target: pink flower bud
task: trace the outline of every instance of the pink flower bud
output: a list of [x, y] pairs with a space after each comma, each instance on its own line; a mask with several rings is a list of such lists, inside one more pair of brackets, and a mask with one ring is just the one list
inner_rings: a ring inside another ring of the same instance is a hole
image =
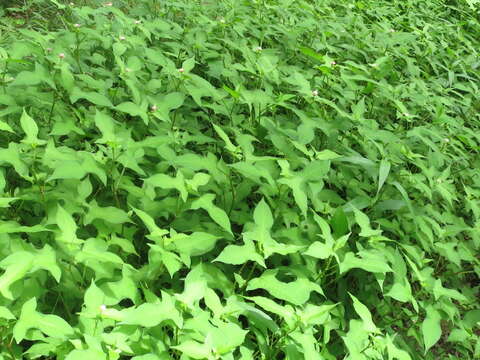
[[184, 67], [180, 68], [177, 70], [181, 73], [182, 73], [186, 70], [183, 68]]
[[333, 66], [337, 64], [336, 63], [335, 61], [331, 61], [331, 63], [329, 63]]
[[79, 28], [81, 25], [77, 23], [75, 24], [74, 25], [75, 28]]
[[123, 36], [119, 36], [119, 39], [122, 41], [126, 39], [126, 37], [122, 35]]
[[65, 54], [63, 53], [59, 53], [58, 56], [60, 59], [64, 59], [65, 58]]

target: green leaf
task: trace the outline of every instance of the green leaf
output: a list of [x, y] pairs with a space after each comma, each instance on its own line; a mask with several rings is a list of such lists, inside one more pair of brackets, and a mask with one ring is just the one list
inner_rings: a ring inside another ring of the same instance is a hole
[[391, 166], [389, 162], [386, 160], [382, 160], [380, 164], [379, 170], [378, 181], [378, 186], [377, 193], [378, 195], [385, 182], [387, 178], [390, 171]]
[[62, 272], [57, 262], [57, 254], [54, 249], [47, 244], [40, 250], [35, 254], [35, 260], [32, 269], [34, 271], [41, 269], [49, 271], [58, 283], [60, 280]]
[[101, 305], [112, 305], [110, 304], [106, 304], [105, 300], [106, 296], [101, 289], [97, 287], [93, 280], [88, 288], [85, 292], [84, 297], [84, 304], [87, 310], [92, 317], [100, 315], [101, 309]]
[[270, 209], [264, 199], [262, 199], [257, 205], [254, 211], [253, 215], [255, 223], [259, 228], [267, 230], [271, 229], [273, 225], [273, 217]]
[[62, 179], [75, 179], [79, 180], [83, 178], [87, 173], [80, 163], [76, 161], [72, 161], [66, 160], [67, 161], [62, 161], [56, 164], [53, 174], [46, 180], [48, 182], [53, 180]]
[[243, 264], [249, 261], [254, 261], [261, 265], [261, 266], [266, 267], [264, 260], [256, 251], [255, 247], [252, 241], [244, 239], [244, 246], [233, 245], [229, 245], [223, 249], [223, 251], [213, 261], [223, 262], [229, 264], [238, 265]]
[[171, 122], [169, 114], [172, 110], [179, 108], [183, 103], [185, 99], [185, 94], [178, 92], [174, 92], [163, 96], [158, 100], [156, 105], [157, 109], [154, 114], [156, 116], [162, 121]]
[[23, 71], [19, 73], [18, 73], [13, 83], [11, 84], [14, 86], [34, 86], [40, 84], [44, 79], [44, 75], [39, 72]]
[[112, 118], [106, 114], [97, 110], [96, 111], [95, 120], [95, 124], [102, 134], [102, 138], [95, 141], [98, 143], [103, 143], [114, 142], [116, 138], [114, 132], [114, 122]]
[[172, 237], [172, 241], [175, 248], [180, 254], [184, 254], [190, 256], [197, 256], [202, 255], [210, 251], [214, 248], [217, 241], [220, 237], [208, 233], [200, 232], [195, 232], [190, 235], [182, 234], [178, 234], [181, 236]]
[[204, 195], [198, 199], [192, 202], [191, 209], [195, 210], [201, 208], [205, 210], [213, 220], [225, 230], [229, 233], [232, 234], [231, 228], [230, 221], [226, 212], [213, 204], [213, 200], [215, 199], [215, 195], [209, 193]]
[[15, 317], [8, 308], [4, 306], [0, 306], [0, 318], [2, 319], [11, 320], [15, 319]]
[[10, 202], [17, 200], [19, 199], [17, 198], [10, 198], [0, 197], [0, 208], [5, 208], [10, 207]]
[[125, 253], [130, 254], [134, 254], [138, 256], [138, 254], [136, 250], [132, 241], [124, 238], [119, 237], [115, 234], [112, 234], [111, 238], [109, 242], [109, 246], [111, 245], [115, 245], [121, 248]]
[[189, 186], [189, 190], [198, 191], [198, 188], [207, 184], [211, 178], [210, 175], [203, 173], [199, 172], [201, 173], [196, 173], [192, 179], [190, 180], [185, 180], [186, 184]]
[[140, 116], [146, 113], [146, 109], [143, 108], [136, 104], [132, 102], [123, 102], [115, 107], [118, 111], [126, 113], [132, 116]]
[[178, 171], [175, 178], [169, 176], [164, 174], [157, 174], [150, 177], [144, 180], [146, 185], [147, 184], [154, 187], [159, 187], [163, 189], [176, 189], [178, 190], [183, 201], [186, 202], [188, 197], [188, 191], [187, 191], [184, 177], [181, 171]]
[[345, 214], [342, 207], [338, 207], [335, 211], [330, 221], [330, 225], [331, 225], [334, 232], [334, 236], [337, 238], [346, 234], [349, 232], [349, 228], [347, 216]]
[[33, 328], [36, 318], [36, 309], [37, 305], [36, 298], [32, 298], [23, 304], [21, 309], [21, 313], [18, 320], [15, 324], [13, 328], [13, 336], [18, 344], [24, 339], [28, 329]]
[[230, 88], [226, 85], [223, 85], [223, 89], [229, 93], [233, 98], [238, 99], [240, 98], [240, 94], [236, 91]]
[[439, 312], [431, 305], [429, 305], [425, 308], [426, 312], [426, 316], [421, 326], [421, 329], [424, 341], [425, 351], [425, 355], [430, 348], [438, 342], [442, 334], [441, 325], [440, 326], [441, 317]]
[[36, 123], [27, 113], [24, 108], [22, 115], [20, 119], [20, 124], [22, 128], [26, 135], [25, 139], [22, 141], [28, 144], [34, 144], [38, 145], [47, 143], [43, 140], [39, 140], [37, 137], [39, 132], [38, 127]]
[[0, 277], [0, 292], [4, 297], [8, 299], [13, 300], [13, 295], [10, 289], [11, 285], [18, 280], [22, 279], [31, 269], [34, 263], [35, 257], [34, 255], [28, 252], [24, 251], [20, 251], [12, 254], [4, 259], [0, 263], [0, 267], [6, 270]]
[[0, 149], [0, 163], [6, 163], [12, 165], [17, 173], [24, 178], [28, 178], [28, 174], [29, 172], [28, 168], [25, 164], [20, 157], [21, 152], [18, 144], [11, 142], [7, 149]]
[[320, 242], [319, 241], [315, 241], [315, 242], [311, 244], [307, 250], [302, 254], [314, 257], [320, 259], [326, 259], [333, 255], [334, 254], [333, 250], [331, 246]]
[[209, 358], [211, 351], [209, 346], [198, 342], [193, 340], [187, 340], [176, 346], [171, 347], [178, 350], [187, 356], [194, 359], [205, 359]]
[[9, 132], [14, 133], [14, 131], [12, 129], [6, 122], [0, 121], [0, 131], [5, 131]]
[[150, 238], [155, 241], [160, 240], [164, 235], [168, 234], [168, 231], [160, 228], [157, 226], [154, 220], [150, 215], [143, 211], [138, 209], [133, 208], [133, 209], [137, 215], [142, 221], [150, 232]]
[[350, 293], [349, 292], [350, 298], [351, 296], [353, 302], [353, 306], [355, 310], [362, 320], [364, 325], [364, 329], [369, 332], [379, 332], [378, 328], [374, 324], [372, 319], [371, 314], [367, 307], [358, 300], [355, 296]]
[[222, 140], [225, 142], [226, 146], [225, 146], [227, 150], [233, 153], [235, 153], [237, 149], [237, 148], [230, 140], [228, 136], [221, 127], [217, 126], [216, 124], [212, 124], [214, 129]]
[[346, 253], [344, 258], [339, 265], [341, 274], [345, 273], [352, 268], [359, 268], [364, 270], [368, 272], [377, 273], [382, 273], [384, 274], [392, 271], [385, 258], [381, 253], [373, 251], [363, 251], [358, 253], [359, 257], [357, 257], [354, 253], [350, 252]]
[[144, 354], [146, 355], [141, 355], [132, 357], [131, 360], [163, 360], [165, 359], [158, 356], [159, 355], [151, 354]]
[[88, 173], [96, 175], [102, 183], [104, 185], [106, 185], [107, 181], [107, 176], [105, 171], [95, 159], [93, 156], [87, 153], [82, 153], [83, 159], [84, 157], [81, 167]]
[[127, 47], [123, 44], [119, 42], [117, 42], [113, 44], [112, 47], [114, 55], [118, 57], [124, 54], [127, 49]]
[[283, 306], [279, 304], [273, 300], [269, 298], [260, 296], [255, 296], [253, 297], [244, 297], [247, 299], [252, 301], [259, 306], [265, 310], [269, 312], [282, 317], [286, 320], [288, 320], [295, 316], [295, 314], [291, 307], [292, 306]]
[[209, 334], [211, 335], [213, 346], [217, 353], [222, 354], [228, 353], [243, 343], [246, 335], [248, 331], [242, 329], [237, 325], [233, 323], [220, 323], [218, 327], [211, 330]]
[[330, 150], [326, 149], [327, 150], [323, 150], [317, 153], [316, 152], [315, 158], [318, 160], [335, 160], [333, 159], [341, 158], [342, 156]]
[[132, 325], [136, 325], [149, 328], [150, 327], [154, 327], [166, 320], [172, 319], [181, 319], [179, 312], [174, 307], [173, 303], [163, 302], [158, 304], [146, 303], [142, 304], [136, 308], [129, 308], [122, 311], [122, 324]]
[[182, 67], [186, 73], [190, 72], [194, 67], [195, 63], [195, 58], [193, 57], [186, 60], [182, 63]]
[[19, 342], [25, 337], [27, 330], [32, 329], [38, 329], [46, 335], [53, 338], [64, 339], [71, 337], [74, 333], [73, 329], [65, 320], [58, 316], [48, 314], [48, 315], [40, 313], [35, 310], [37, 306], [36, 298], [32, 298], [22, 305], [21, 315], [13, 330], [13, 333], [16, 341]]
[[252, 279], [247, 286], [247, 290], [252, 290], [260, 288], [264, 289], [270, 293], [273, 296], [279, 299], [285, 300], [295, 305], [302, 305], [310, 299], [310, 294], [313, 290], [323, 295], [322, 289], [316, 284], [309, 281], [306, 277], [299, 273], [295, 273], [297, 280], [287, 283], [282, 282], [276, 278], [276, 276], [279, 270], [267, 269], [260, 277]]
[[323, 56], [312, 49], [307, 47], [300, 47], [300, 51], [305, 55], [319, 63], [323, 64], [324, 62], [324, 56]]
[[360, 211], [355, 208], [354, 207], [354, 212], [355, 218], [361, 229], [361, 231], [359, 235], [365, 237], [371, 237], [381, 235], [382, 231], [380, 230], [373, 230], [370, 225], [370, 221], [367, 215]]
[[67, 93], [71, 93], [75, 83], [75, 80], [69, 68], [69, 64], [65, 62], [62, 64], [60, 69], [61, 81], [62, 86], [67, 90]]
[[81, 241], [77, 238], [76, 234], [77, 226], [71, 215], [60, 205], [57, 205], [57, 209], [56, 222], [61, 231], [61, 235], [57, 237], [57, 239], [68, 244], [81, 243]]
[[65, 357], [65, 360], [80, 360], [91, 359], [104, 360], [107, 358], [106, 357], [103, 351], [98, 350], [94, 349], [88, 349], [84, 350], [74, 349]]
[[56, 315], [47, 315], [38, 313], [35, 322], [35, 327], [37, 328], [45, 334], [50, 337], [64, 339], [69, 337], [74, 334], [74, 330], [65, 320], [60, 317]]
[[33, 233], [45, 231], [51, 231], [41, 225], [27, 226], [22, 226], [17, 223], [18, 222], [10, 221], [5, 221], [2, 223], [0, 223], [0, 234], [19, 233], [23, 232], [28, 233]]
[[117, 224], [122, 224], [130, 221], [128, 214], [123, 210], [116, 207], [111, 206], [103, 207], [98, 206], [98, 205], [94, 199], [88, 206], [89, 208], [88, 212], [85, 216], [84, 220], [85, 224], [91, 224], [95, 219], [100, 219], [108, 223]]
[[92, 103], [93, 104], [98, 106], [109, 107], [113, 107], [113, 105], [109, 99], [104, 95], [97, 92], [84, 92], [79, 89], [75, 86], [71, 91], [70, 96], [70, 100], [72, 104], [76, 103], [79, 99], [85, 99]]
[[123, 264], [123, 260], [117, 255], [107, 250], [107, 244], [103, 240], [96, 238], [90, 238], [85, 241], [81, 251], [76, 254], [75, 259], [80, 262], [87, 263], [93, 260], [97, 262], [110, 263], [117, 264]]
[[308, 205], [308, 199], [305, 190], [304, 178], [298, 176], [291, 178], [281, 178], [277, 183], [285, 184], [291, 188], [293, 193], [294, 198], [304, 217], [306, 217], [307, 213]]

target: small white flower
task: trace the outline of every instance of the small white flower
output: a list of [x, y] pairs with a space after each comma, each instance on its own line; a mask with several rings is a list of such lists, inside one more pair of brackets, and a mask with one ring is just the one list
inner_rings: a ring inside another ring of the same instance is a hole
[[103, 6], [109, 7], [113, 6], [113, 3], [112, 2], [108, 2], [103, 4], [105, 5]]
[[377, 63], [372, 63], [374, 64], [370, 64], [370, 66], [375, 68], [379, 66], [378, 65]]
[[331, 63], [329, 63], [333, 66], [337, 64], [335, 61], [331, 61]]
[[394, 33], [396, 31], [394, 29], [390, 29], [389, 31], [390, 33]]
[[125, 67], [125, 72], [128, 73], [132, 71], [131, 69], [127, 67], [126, 69]]
[[184, 67], [180, 68], [177, 70], [181, 73], [182, 73], [186, 70], [183, 68]]
[[225, 19], [224, 18], [220, 18], [219, 21], [220, 23], [224, 24], [225, 23]]
[[156, 105], [152, 105], [150, 108], [151, 111], [154, 112], [158, 109]]
[[75, 28], [79, 28], [81, 25], [77, 23], [75, 24], [74, 25]]
[[106, 305], [103, 304], [99, 306], [101, 312], [107, 311], [105, 310], [107, 309]]
[[442, 180], [441, 179], [437, 179], [437, 183], [442, 183]]
[[117, 348], [113, 351], [116, 353], [119, 354], [123, 351], [121, 349]]
[[58, 56], [60, 59], [64, 59], [65, 58], [65, 54], [63, 53], [59, 53]]
[[408, 113], [403, 113], [403, 116], [408, 117], [412, 115]]
[[122, 35], [118, 37], [120, 38], [119, 39], [122, 41], [123, 41], [127, 38], [126, 37]]
[[317, 91], [316, 89], [312, 91], [312, 94], [314, 97], [318, 96], [319, 92], [318, 94], [318, 89]]
[[46, 51], [50, 53], [51, 52], [54, 50], [50, 47], [49, 47], [45, 49], [47, 50]]
[[261, 52], [263, 50], [261, 46], [256, 46], [258, 47], [255, 47], [254, 51], [259, 52]]
[[139, 24], [141, 24], [141, 21], [139, 20], [135, 20], [135, 22], [134, 23], [138, 25]]
[[449, 143], [451, 141], [447, 138], [445, 138], [442, 140], [446, 143]]
[[70, 6], [74, 6], [75, 4], [72, 2], [69, 3]]

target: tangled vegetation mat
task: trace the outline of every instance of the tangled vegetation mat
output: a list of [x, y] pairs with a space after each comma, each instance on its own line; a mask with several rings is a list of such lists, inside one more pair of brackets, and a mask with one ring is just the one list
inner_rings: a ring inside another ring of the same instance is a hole
[[322, 0], [156, 0], [100, 2], [91, 0], [12, 0], [2, 2], [0, 24], [0, 359], [131, 360], [205, 359], [324, 360], [426, 360], [480, 358], [480, 181], [479, 0], [338, 1]]

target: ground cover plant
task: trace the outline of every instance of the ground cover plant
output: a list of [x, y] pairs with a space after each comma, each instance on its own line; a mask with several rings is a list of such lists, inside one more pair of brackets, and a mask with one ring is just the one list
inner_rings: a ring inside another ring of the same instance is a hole
[[137, 360], [198, 359], [327, 359], [480, 359], [479, 277], [480, 273], [480, 107], [478, 46], [480, 31], [477, 1], [419, 1], [168, 0], [114, 1], [11, 0], [2, 2], [0, 32], [0, 359], [133, 359]]

